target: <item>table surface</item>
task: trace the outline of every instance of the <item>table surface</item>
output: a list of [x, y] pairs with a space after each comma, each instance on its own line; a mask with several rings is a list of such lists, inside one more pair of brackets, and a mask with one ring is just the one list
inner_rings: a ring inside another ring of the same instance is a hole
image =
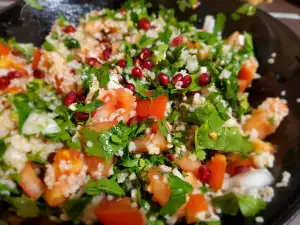
[[[282, 22], [285, 24], [299, 36], [300, 36], [300, 0], [295, 0], [293, 1], [298, 1], [298, 7], [290, 3], [286, 0], [272, 0], [274, 1], [272, 4], [268, 5], [262, 5], [258, 7], [262, 9], [263, 10], [269, 12], [272, 16], [276, 17]], [[17, 0], [0, 0], [0, 9], [9, 5], [15, 2]], [[292, 225], [299, 225], [300, 223], [300, 215], [299, 215], [289, 224]], [[293, 19], [288, 19], [292, 17]]]

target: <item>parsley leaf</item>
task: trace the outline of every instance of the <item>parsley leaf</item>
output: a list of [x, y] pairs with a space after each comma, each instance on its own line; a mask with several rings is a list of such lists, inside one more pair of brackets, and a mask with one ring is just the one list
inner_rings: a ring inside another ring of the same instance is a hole
[[26, 58], [27, 62], [30, 62], [35, 48], [33, 44], [27, 44], [17, 43], [15, 38], [12, 38], [8, 40], [8, 44], [13, 47], [13, 49], [20, 53], [22, 56]]
[[51, 52], [56, 51], [56, 49], [50, 42], [46, 41], [43, 43], [43, 45], [46, 50]]
[[16, 212], [18, 216], [28, 218], [33, 218], [38, 217], [39, 213], [39, 210], [37, 206], [37, 202], [23, 195], [24, 196], [18, 197], [11, 197], [5, 198], [16, 208]]
[[84, 105], [81, 103], [77, 103], [76, 106], [76, 110], [77, 112], [81, 112], [90, 113], [95, 110], [102, 105], [104, 104], [99, 100], [97, 99], [93, 101], [85, 105]]
[[192, 192], [193, 188], [190, 184], [171, 174], [168, 175], [168, 180], [171, 190], [171, 195], [166, 205], [161, 209], [160, 213], [165, 216], [167, 215], [172, 216], [182, 205], [186, 203], [186, 194], [188, 194]]
[[223, 196], [216, 197], [212, 199], [212, 202], [214, 206], [221, 209], [223, 213], [228, 214], [234, 216], [238, 213], [239, 209], [238, 202], [238, 200], [235, 194], [231, 193], [228, 194]]
[[243, 195], [238, 197], [238, 201], [240, 209], [243, 215], [247, 217], [254, 216], [260, 211], [264, 209], [266, 207], [266, 203], [261, 199], [246, 195]]
[[214, 32], [215, 34], [222, 33], [222, 31], [223, 31], [226, 20], [226, 16], [222, 13], [218, 13], [216, 17], [215, 27], [214, 28]]
[[27, 118], [32, 110], [32, 109], [29, 105], [29, 99], [27, 95], [22, 93], [18, 93], [20, 94], [16, 94], [13, 99], [13, 102], [18, 112], [19, 133], [23, 132], [22, 131], [23, 126]]
[[86, 193], [89, 195], [98, 195], [103, 191], [109, 194], [121, 196], [125, 195], [125, 193], [123, 189], [121, 188], [117, 182], [111, 179], [103, 178], [103, 179], [95, 181], [94, 180], [90, 180], [87, 184], [86, 189]]
[[70, 37], [68, 37], [63, 40], [65, 46], [69, 49], [75, 49], [80, 48], [80, 44], [78, 40], [74, 38]]
[[43, 6], [40, 4], [38, 0], [24, 0], [26, 4], [27, 4], [31, 7], [38, 10], [43, 10]]
[[4, 140], [0, 140], [0, 160], [4, 154], [5, 153], [6, 147]]
[[164, 29], [165, 30], [159, 33], [159, 37], [160, 41], [164, 42], [164, 43], [168, 44], [172, 35], [172, 31], [168, 26]]
[[148, 35], [144, 34], [140, 39], [138, 43], [138, 45], [140, 48], [144, 48], [153, 43], [155, 39], [156, 38], [150, 38], [146, 36]]
[[67, 26], [69, 23], [67, 19], [66, 19], [62, 13], [59, 13], [58, 16], [58, 24], [63, 27]]
[[243, 4], [240, 8], [238, 8], [236, 12], [242, 15], [252, 16], [255, 15], [256, 11], [256, 7], [253, 5], [246, 3], [247, 4]]
[[82, 198], [69, 200], [68, 202], [63, 205], [63, 207], [70, 219], [74, 221], [75, 224], [78, 224], [80, 221], [80, 217], [81, 213], [87, 205], [88, 204], [91, 202], [92, 198], [91, 196], [83, 196]]
[[0, 184], [0, 193], [2, 193], [2, 191], [8, 191], [14, 194], [19, 194], [20, 192], [16, 189], [12, 189], [6, 185], [1, 183]]

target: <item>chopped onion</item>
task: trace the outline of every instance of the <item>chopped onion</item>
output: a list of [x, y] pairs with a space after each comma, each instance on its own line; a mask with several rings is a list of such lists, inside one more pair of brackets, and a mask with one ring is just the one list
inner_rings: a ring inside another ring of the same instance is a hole
[[271, 185], [273, 183], [274, 179], [271, 173], [266, 169], [256, 169], [243, 173], [239, 174], [229, 178], [225, 178], [223, 186], [223, 189], [226, 190], [237, 187], [250, 188], [260, 188]]
[[40, 113], [32, 112], [26, 120], [23, 126], [22, 130], [23, 134], [25, 134], [29, 135], [42, 133], [43, 135], [47, 135], [56, 133], [60, 132], [60, 128], [54, 119], [53, 119], [46, 113]]

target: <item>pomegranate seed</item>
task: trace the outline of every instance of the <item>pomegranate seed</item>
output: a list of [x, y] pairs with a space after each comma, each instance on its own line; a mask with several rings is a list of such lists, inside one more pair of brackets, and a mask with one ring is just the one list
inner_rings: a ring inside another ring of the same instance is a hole
[[77, 101], [79, 101], [84, 102], [86, 98], [84, 98], [86, 97], [81, 94], [77, 94], [76, 97], [77, 97]]
[[33, 76], [38, 79], [41, 79], [45, 77], [45, 75], [41, 70], [37, 69], [33, 71]]
[[149, 30], [151, 26], [150, 22], [147, 18], [144, 18], [140, 19], [138, 26], [139, 28], [144, 30], [147, 31]]
[[99, 61], [95, 58], [88, 58], [87, 60], [87, 64], [91, 66], [95, 66], [98, 62]]
[[12, 54], [17, 57], [20, 56], [20, 52], [15, 50], [12, 50]]
[[77, 102], [78, 101], [77, 96], [75, 92], [72, 91], [70, 92], [65, 96], [64, 100], [64, 104], [68, 107], [72, 104]]
[[0, 78], [0, 90], [4, 90], [5, 89], [9, 86], [10, 82], [10, 80], [8, 76], [3, 76], [1, 77]]
[[56, 154], [57, 153], [53, 152], [49, 154], [47, 158], [47, 161], [52, 164], [54, 161], [54, 159]]
[[76, 32], [76, 27], [75, 29], [72, 25], [68, 25], [64, 30], [65, 33], [72, 33]]
[[112, 49], [110, 48], [108, 48], [104, 50], [103, 53], [103, 58], [104, 60], [108, 60], [110, 58], [112, 51]]
[[183, 76], [182, 83], [183, 81], [182, 88], [188, 88], [186, 87], [190, 86], [191, 82], [192, 84], [192, 80], [191, 76], [187, 75], [184, 77]]
[[180, 74], [175, 75], [172, 80], [172, 81], [175, 86], [177, 82], [182, 81], [183, 77], [183, 75], [179, 73]]
[[142, 60], [141, 58], [137, 57], [135, 57], [133, 61], [133, 64], [136, 66], [142, 66], [143, 61]]
[[117, 65], [121, 68], [125, 68], [127, 64], [126, 60], [124, 59], [120, 59], [119, 61], [118, 59]]
[[199, 85], [204, 86], [208, 85], [209, 84], [211, 80], [209, 74], [205, 73], [203, 73], [199, 76], [198, 81]]
[[208, 183], [210, 180], [211, 174], [207, 166], [203, 165], [201, 165], [198, 170], [199, 178], [199, 180], [203, 183]]
[[140, 56], [141, 59], [145, 59], [151, 56], [152, 55], [152, 51], [148, 48], [144, 48], [141, 53]]
[[132, 70], [132, 76], [140, 78], [144, 77], [143, 76], [142, 70], [138, 67], [134, 67]]
[[134, 95], [135, 91], [135, 85], [131, 83], [128, 83], [128, 85], [127, 83], [125, 87], [130, 90]]
[[18, 71], [10, 71], [7, 75], [9, 79], [13, 79], [23, 77], [23, 73]]
[[122, 15], [126, 14], [126, 10], [122, 8], [121, 7], [120, 12]]
[[144, 60], [142, 66], [142, 67], [146, 69], [151, 70], [153, 66], [153, 64], [151, 60]]
[[87, 121], [89, 117], [89, 114], [87, 113], [80, 112], [76, 112], [75, 117], [77, 121]]
[[244, 173], [250, 170], [251, 169], [247, 166], [238, 166], [236, 167], [235, 167], [234, 171], [235, 175], [240, 173]]
[[180, 35], [174, 38], [173, 39], [171, 45], [175, 47], [178, 47], [183, 41], [183, 37], [184, 39], [183, 35]]
[[168, 75], [164, 74], [165, 73], [160, 73], [158, 76], [158, 80], [161, 85], [166, 87], [167, 86], [168, 86], [170, 80]]

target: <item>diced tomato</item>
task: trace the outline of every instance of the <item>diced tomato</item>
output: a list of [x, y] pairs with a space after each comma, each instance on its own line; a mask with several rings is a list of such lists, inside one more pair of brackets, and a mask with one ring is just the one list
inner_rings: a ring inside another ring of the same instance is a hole
[[69, 188], [65, 181], [60, 181], [60, 182], [56, 184], [51, 188], [53, 189], [47, 189], [44, 196], [45, 200], [50, 207], [56, 207], [62, 204], [67, 201], [67, 199], [64, 194], [64, 190], [67, 188]]
[[150, 183], [150, 189], [152, 194], [153, 192], [153, 200], [157, 202], [162, 206], [164, 206], [168, 201], [170, 197], [171, 191], [170, 186], [169, 188], [168, 182], [165, 182], [166, 177], [165, 176], [163, 173], [162, 169], [158, 166], [157, 167], [153, 167], [149, 170], [148, 175], [148, 176]]
[[226, 168], [226, 172], [232, 176], [236, 174], [236, 168], [244, 166], [246, 167], [250, 167], [254, 168], [255, 167], [253, 162], [252, 158], [247, 158], [249, 159], [240, 159], [235, 161], [229, 162]]
[[95, 179], [97, 179], [97, 175], [96, 177], [95, 174], [99, 169], [99, 164], [103, 166], [102, 175], [104, 177], [108, 177], [109, 171], [112, 165], [113, 160], [110, 160], [106, 162], [105, 159], [99, 157], [93, 156], [86, 156], [85, 154], [84, 159], [84, 160], [88, 167], [88, 173]]
[[136, 149], [132, 151], [134, 152], [145, 153], [151, 151], [150, 149], [149, 151], [149, 144], [153, 146], [151, 147], [155, 147], [159, 148], [159, 152], [164, 151], [168, 149], [167, 144], [167, 142], [163, 135], [160, 131], [159, 131], [154, 134], [148, 135], [144, 137], [140, 138], [137, 138], [132, 140], [135, 145]]
[[143, 212], [137, 208], [132, 207], [130, 199], [127, 197], [125, 197], [120, 199], [108, 201], [106, 198], [101, 201], [99, 206], [96, 210], [96, 214], [101, 224], [106, 225], [146, 225], [146, 218]]
[[31, 199], [36, 200], [43, 194], [45, 190], [45, 186], [38, 176], [37, 175], [33, 167], [32, 163], [28, 162], [25, 165], [24, 169], [21, 171], [20, 176], [20, 181], [19, 183], [26, 195], [30, 197]]
[[174, 163], [178, 165], [182, 170], [186, 172], [190, 172], [194, 174], [196, 176], [198, 176], [198, 170], [201, 165], [201, 162], [198, 160], [193, 160], [189, 157], [190, 153], [186, 152], [187, 153], [181, 154], [183, 155], [179, 157], [175, 157], [173, 154]]
[[117, 121], [110, 121], [106, 122], [101, 122], [94, 124], [88, 125], [87, 128], [93, 130], [97, 132], [106, 131], [110, 129], [114, 126], [117, 125]]
[[33, 53], [32, 68], [34, 70], [38, 69], [38, 65], [40, 61], [41, 57], [41, 51], [39, 49], [35, 49], [34, 53]]
[[217, 191], [222, 188], [223, 183], [226, 170], [226, 164], [227, 166], [226, 158], [225, 156], [220, 154], [216, 154], [207, 165], [211, 172], [211, 176], [210, 183], [211, 188], [215, 191]]
[[193, 194], [188, 197], [190, 197], [188, 202], [186, 206], [187, 213], [186, 218], [188, 224], [194, 223], [198, 222], [197, 214], [200, 212], [209, 210], [208, 209], [208, 205], [204, 195], [202, 194]]
[[6, 56], [10, 53], [11, 49], [9, 45], [5, 43], [2, 43], [0, 40], [0, 56]]
[[239, 72], [238, 77], [239, 81], [238, 81], [240, 89], [240, 93], [243, 93], [248, 86], [252, 83], [252, 79], [253, 80], [258, 67], [258, 64], [255, 58], [253, 57], [252, 57], [243, 64]]
[[136, 110], [137, 116], [146, 117], [152, 117], [150, 116], [157, 118], [158, 120], [162, 120], [165, 116], [165, 113], [168, 101], [168, 97], [165, 95], [161, 95], [156, 98], [151, 100], [152, 99], [138, 100], [137, 103]]
[[[54, 167], [56, 177], [58, 178], [62, 175], [78, 174], [80, 171], [83, 165], [83, 159], [80, 152], [72, 149], [61, 149], [57, 151], [55, 156], [54, 159], [53, 167]], [[65, 168], [61, 165], [65, 164], [72, 165]]]

